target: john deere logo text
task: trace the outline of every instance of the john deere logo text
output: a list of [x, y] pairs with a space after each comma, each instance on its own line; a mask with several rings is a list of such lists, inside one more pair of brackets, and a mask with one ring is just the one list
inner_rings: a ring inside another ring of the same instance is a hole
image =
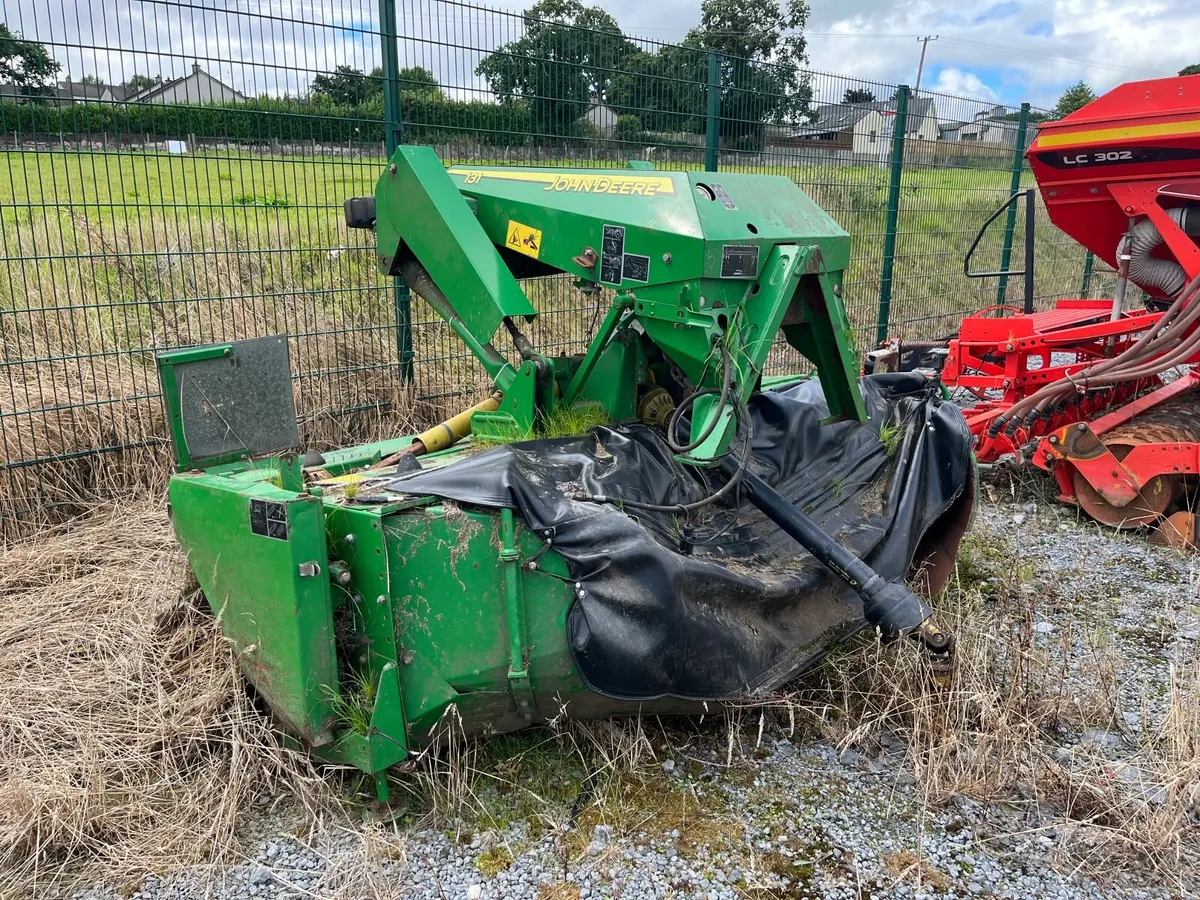
[[659, 176], [617, 175], [611, 176], [569, 174], [556, 176], [551, 184], [544, 189], [560, 192], [597, 193], [642, 196], [653, 196], [659, 193], [673, 193], [673, 183], [669, 177]]
[[558, 173], [553, 171], [522, 169], [471, 169], [463, 167], [450, 167], [450, 175], [462, 176], [464, 185], [469, 186], [477, 184], [485, 179], [540, 184], [545, 191], [598, 194], [607, 194], [645, 197], [675, 193], [673, 181], [669, 175], [586, 173]]

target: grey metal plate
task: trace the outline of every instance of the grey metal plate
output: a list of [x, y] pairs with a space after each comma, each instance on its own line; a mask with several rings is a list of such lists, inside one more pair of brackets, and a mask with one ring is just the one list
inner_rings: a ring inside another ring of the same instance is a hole
[[293, 397], [288, 342], [286, 336], [270, 336], [234, 342], [231, 356], [179, 364], [175, 368], [184, 437], [194, 464], [203, 465], [206, 461], [233, 453], [254, 457], [296, 449], [300, 445]]

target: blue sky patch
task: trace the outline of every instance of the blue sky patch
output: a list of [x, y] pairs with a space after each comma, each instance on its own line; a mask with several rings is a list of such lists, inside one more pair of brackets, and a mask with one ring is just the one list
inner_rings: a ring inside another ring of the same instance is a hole
[[1017, 14], [1021, 9], [1021, 4], [1015, 0], [1007, 0], [1007, 2], [1002, 2], [992, 6], [978, 15], [974, 20], [975, 24], [979, 24], [991, 21], [1002, 19], [1009, 18]]
[[1052, 22], [1048, 21], [1039, 21], [1032, 24], [1025, 29], [1024, 34], [1032, 36], [1044, 36], [1049, 37], [1054, 35], [1054, 27]]

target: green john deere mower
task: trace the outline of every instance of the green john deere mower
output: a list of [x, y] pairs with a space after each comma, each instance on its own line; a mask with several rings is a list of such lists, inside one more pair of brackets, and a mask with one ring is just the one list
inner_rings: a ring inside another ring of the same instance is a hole
[[[466, 732], [506, 731], [556, 717], [699, 712], [713, 702], [767, 696], [839, 640], [863, 628], [919, 639], [934, 655], [951, 652], [951, 638], [934, 626], [928, 601], [948, 576], [974, 500], [971, 442], [961, 416], [919, 373], [859, 377], [841, 291], [850, 251], [848, 235], [788, 179], [771, 176], [621, 169], [445, 168], [429, 148], [402, 147], [379, 178], [375, 196], [346, 201], [347, 225], [375, 230], [380, 271], [403, 279], [449, 326], [486, 370], [494, 391], [461, 414], [422, 434], [318, 453], [300, 446], [286, 335], [166, 352], [158, 360], [178, 468], [169, 488], [174, 529], [247, 678], [285, 728], [321, 757], [372, 773], [385, 800], [385, 770], [431, 740], [451, 709]], [[539, 313], [521, 285], [564, 274], [607, 311], [583, 354], [545, 356], [521, 330]], [[814, 366], [815, 376], [763, 377], [767, 359], [792, 347]], [[562, 422], [599, 422], [577, 434], [563, 434]]]

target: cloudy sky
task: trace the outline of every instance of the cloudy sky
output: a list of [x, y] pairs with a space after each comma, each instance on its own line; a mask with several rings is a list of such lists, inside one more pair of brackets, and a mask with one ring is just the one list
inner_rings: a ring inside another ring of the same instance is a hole
[[[914, 82], [922, 34], [939, 35], [929, 46], [923, 88], [988, 101], [1052, 106], [1064, 87], [1082, 78], [1100, 92], [1123, 81], [1171, 74], [1200, 58], [1200, 0], [942, 0], [813, 0], [807, 35], [812, 68], [868, 81]], [[77, 0], [0, 0], [0, 16], [10, 27], [46, 44], [72, 78], [92, 73], [116, 84], [135, 72], [173, 78], [198, 63], [247, 94], [303, 93], [314, 75], [342, 63], [366, 70], [379, 62], [377, 0]], [[473, 67], [489, 50], [520, 35], [520, 12], [532, 0], [492, 0], [493, 12], [446, 0], [397, 0], [402, 65], [424, 65], [456, 96], [488, 96]], [[660, 41], [678, 41], [699, 19], [699, 0], [601, 0], [629, 35]], [[837, 99], [844, 82], [827, 83], [820, 99]]]
[[[947, 93], [1017, 103], [1026, 100], [1041, 106], [1052, 105], [1064, 87], [1082, 78], [1099, 92], [1124, 81], [1175, 74], [1183, 66], [1200, 61], [1200, 0], [890, 0], [810, 0], [811, 14], [807, 29], [810, 63], [817, 70], [888, 82], [914, 82], [920, 52], [919, 35], [938, 34], [939, 40], [929, 44], [922, 84]], [[676, 40], [699, 20], [699, 0], [608, 0], [605, 4], [627, 32], [661, 40]], [[502, 5], [520, 9], [521, 3], [507, 0]]]

